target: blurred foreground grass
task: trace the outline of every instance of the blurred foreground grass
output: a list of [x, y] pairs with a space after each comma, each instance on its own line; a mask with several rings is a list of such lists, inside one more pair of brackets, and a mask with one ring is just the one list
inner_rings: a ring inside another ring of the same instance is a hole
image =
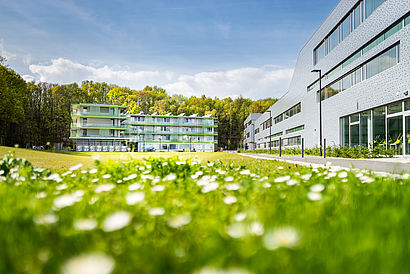
[[[42, 168], [34, 168], [26, 161], [6, 156], [0, 163], [0, 273], [220, 273], [408, 273], [410, 269], [410, 231], [409, 226], [410, 202], [409, 175], [379, 176], [363, 171], [298, 167], [272, 161], [250, 159], [228, 154], [208, 154], [223, 161], [209, 162], [199, 153], [197, 158], [185, 160], [175, 157], [151, 158], [146, 161], [135, 159], [124, 159], [117, 161], [106, 159], [87, 168], [76, 160], [76, 167], [54, 173]], [[67, 155], [73, 157], [93, 158], [89, 156]], [[89, 267], [95, 272], [85, 272]]]

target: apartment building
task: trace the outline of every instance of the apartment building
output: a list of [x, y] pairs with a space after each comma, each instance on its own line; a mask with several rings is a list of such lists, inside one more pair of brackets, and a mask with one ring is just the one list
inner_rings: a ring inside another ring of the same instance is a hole
[[260, 117], [262, 115], [259, 113], [252, 113], [245, 119], [244, 124], [244, 137], [245, 135], [244, 142], [244, 148], [250, 150], [256, 150], [255, 134], [258, 134], [259, 130], [259, 128], [255, 129], [255, 123], [256, 119]]
[[[386, 146], [393, 147], [398, 155], [410, 155], [410, 1], [396, 0], [341, 0], [305, 45], [299, 55], [289, 90], [283, 97], [258, 118], [253, 121], [254, 127], [259, 132], [255, 135], [256, 149], [278, 147], [281, 139], [283, 148], [300, 146], [303, 137], [306, 147], [320, 146], [320, 104], [322, 117], [322, 140], [326, 139], [328, 145], [359, 146]], [[245, 136], [245, 142], [250, 141], [250, 137]]]
[[209, 152], [214, 152], [217, 144], [218, 133], [216, 119], [209, 115], [201, 117], [197, 115], [186, 116], [185, 114], [174, 116], [170, 114], [164, 115], [133, 114], [129, 114], [126, 107], [122, 107], [115, 105], [77, 104], [72, 106], [72, 117], [71, 134], [70, 138], [76, 142], [76, 151], [137, 151], [142, 152], [165, 151], [186, 151]]

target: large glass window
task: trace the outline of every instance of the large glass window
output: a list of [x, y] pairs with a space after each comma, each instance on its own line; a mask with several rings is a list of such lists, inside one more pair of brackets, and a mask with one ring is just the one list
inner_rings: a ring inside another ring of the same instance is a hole
[[316, 65], [325, 55], [325, 45], [324, 47], [325, 43], [323, 41], [314, 51], [314, 64]]
[[350, 116], [350, 123], [358, 122], [359, 120], [359, 114], [354, 114]]
[[341, 139], [342, 137], [341, 144], [344, 146], [348, 147], [349, 145], [349, 117], [343, 117], [341, 120], [341, 126], [342, 132]]
[[341, 91], [340, 86], [340, 81], [336, 81], [336, 82], [327, 87], [327, 98], [329, 98], [335, 95]]
[[405, 25], [406, 27], [409, 23], [410, 24], [410, 15], [406, 17], [405, 20]]
[[398, 116], [394, 117], [388, 118], [388, 140], [389, 146], [395, 150], [395, 154], [402, 154], [403, 152], [403, 146], [402, 148], [403, 142], [403, 116]]
[[405, 140], [406, 144], [406, 154], [409, 155], [410, 155], [410, 116], [407, 116], [405, 121], [405, 127], [407, 128], [405, 128], [406, 142]]
[[341, 90], [343, 91], [350, 88], [352, 85], [352, 74], [349, 74], [343, 78], [342, 81], [342, 88]]
[[360, 145], [364, 147], [366, 147], [369, 145], [369, 141], [371, 121], [371, 112], [369, 111], [365, 111], [360, 114]]
[[341, 25], [341, 28], [342, 40], [346, 39], [346, 37], [350, 34], [352, 29], [351, 24], [351, 22], [352, 18], [350, 13], [349, 16], [345, 18]]
[[360, 83], [362, 79], [362, 69], [360, 68], [356, 70], [353, 73], [353, 85]]
[[385, 0], [365, 0], [365, 17], [367, 18], [372, 14], [374, 10], [378, 8]]
[[353, 14], [353, 25], [355, 30], [359, 25], [360, 25], [362, 21], [361, 18], [362, 20], [361, 11], [361, 4], [360, 4], [354, 9]]
[[343, 62], [343, 67], [346, 67], [347, 66], [356, 60], [360, 57], [362, 56], [361, 53], [360, 49], [358, 52], [357, 52], [348, 59], [347, 60]]
[[397, 51], [397, 47], [393, 47], [393, 48], [382, 54], [366, 64], [366, 77], [367, 79], [372, 77], [377, 74], [397, 64], [398, 59], [396, 49]]
[[382, 35], [380, 36], [368, 45], [367, 46], [363, 48], [363, 54], [367, 53], [369, 51], [379, 44], [384, 41], [384, 36]]
[[380, 107], [373, 110], [373, 139], [375, 144], [384, 144], [385, 142], [386, 137], [385, 132], [385, 107]]
[[337, 27], [330, 35], [328, 38], [328, 50], [329, 52], [333, 50], [339, 43], [339, 27]]
[[353, 147], [358, 146], [359, 144], [359, 124], [352, 124], [354, 125], [350, 125], [350, 146]]

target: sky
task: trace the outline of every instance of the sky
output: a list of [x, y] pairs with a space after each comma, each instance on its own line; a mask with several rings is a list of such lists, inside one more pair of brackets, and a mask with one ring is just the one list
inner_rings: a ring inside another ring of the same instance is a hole
[[254, 99], [282, 96], [288, 89], [298, 54], [308, 40], [336, 5], [339, 0], [147, 0], [79, 0], [0, 0], [0, 55], [7, 58], [9, 67], [28, 80], [65, 84], [87, 80], [101, 81], [137, 89], [155, 85], [166, 89], [169, 94], [182, 94], [186, 96], [235, 97], [241, 96]]

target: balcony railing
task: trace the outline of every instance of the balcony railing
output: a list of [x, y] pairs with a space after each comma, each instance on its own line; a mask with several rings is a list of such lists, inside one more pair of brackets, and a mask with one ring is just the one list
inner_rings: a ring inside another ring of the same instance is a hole
[[209, 132], [205, 130], [200, 130], [189, 132], [173, 130], [171, 131], [151, 131], [143, 130], [139, 131], [137, 130], [133, 130], [127, 129], [124, 134], [141, 135], [151, 134], [156, 135], [188, 135], [186, 136], [193, 135], [211, 135], [215, 136], [219, 134], [216, 132]]
[[126, 118], [126, 114], [115, 112], [111, 111], [107, 113], [103, 113], [99, 111], [75, 111], [75, 110], [72, 112], [72, 116], [85, 116], [83, 117], [92, 116], [105, 117], [124, 118], [124, 119]]
[[98, 128], [105, 129], [121, 129], [125, 130], [126, 129], [126, 125], [116, 125], [104, 124], [86, 123], [88, 124], [80, 123], [72, 123], [71, 126], [71, 128], [91, 128], [100, 129]]
[[200, 120], [193, 122], [186, 122], [181, 119], [179, 121], [171, 120], [170, 122], [158, 121], [155, 119], [147, 119], [147, 118], [143, 120], [145, 121], [140, 121], [128, 120], [124, 122], [123, 123], [123, 124], [147, 126], [192, 126], [213, 127], [217, 127], [217, 125], [212, 121], [213, 122], [208, 122]]

